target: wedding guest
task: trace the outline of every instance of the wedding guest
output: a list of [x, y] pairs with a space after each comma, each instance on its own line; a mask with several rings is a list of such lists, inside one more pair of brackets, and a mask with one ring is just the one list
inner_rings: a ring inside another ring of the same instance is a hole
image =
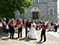
[[14, 18], [15, 25], [15, 29], [17, 26], [17, 24], [16, 26], [17, 22], [16, 18]]
[[51, 31], [51, 21], [49, 21], [48, 24], [48, 31]]
[[9, 27], [9, 33], [10, 31], [11, 28], [10, 27], [10, 22], [13, 20], [9, 19], [8, 23]]
[[41, 25], [43, 22], [43, 20], [41, 20]]
[[18, 37], [19, 39], [19, 34], [21, 34], [20, 38], [21, 36], [22, 38], [22, 25], [23, 27], [22, 19], [19, 19], [19, 22], [17, 23], [18, 29]]
[[58, 28], [59, 26], [59, 21], [58, 23]]
[[17, 24], [19, 21], [19, 17], [17, 20]]
[[6, 18], [4, 18], [3, 23], [3, 31], [6, 31]]
[[58, 23], [59, 22], [55, 21], [55, 32], [57, 32]]
[[8, 24], [10, 26], [11, 19], [9, 19]]
[[38, 18], [37, 20], [36, 18], [35, 23], [38, 24], [39, 22]]
[[46, 35], [45, 34], [46, 30], [46, 26], [44, 22], [43, 22], [42, 26], [40, 26], [42, 29], [41, 34], [41, 38], [40, 40], [41, 42], [44, 35], [44, 41], [43, 42], [47, 41], [46, 40]]
[[6, 27], [6, 31], [8, 34], [9, 30], [9, 26], [7, 22]]
[[26, 20], [23, 20], [23, 24], [25, 28], [26, 26]]
[[14, 36], [15, 28], [14, 30], [15, 25], [14, 18], [12, 18], [12, 21], [10, 23], [10, 38], [14, 38]]
[[39, 19], [39, 23], [41, 23], [41, 19]]
[[9, 19], [7, 17], [6, 20], [6, 25], [8, 23]]
[[47, 27], [48, 29], [48, 21], [46, 19], [45, 24]]
[[47, 26], [48, 21], [46, 19], [45, 24]]
[[54, 24], [52, 20], [51, 25], [51, 30], [54, 31]]

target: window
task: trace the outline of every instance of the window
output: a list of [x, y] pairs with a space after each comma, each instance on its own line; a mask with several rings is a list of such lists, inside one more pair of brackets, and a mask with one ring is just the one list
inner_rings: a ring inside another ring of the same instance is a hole
[[39, 3], [39, 0], [34, 0], [35, 3]]
[[53, 15], [53, 9], [50, 9], [50, 15]]
[[48, 9], [48, 15], [54, 15], [54, 9], [51, 5]]
[[38, 0], [38, 4], [39, 2], [39, 0]]

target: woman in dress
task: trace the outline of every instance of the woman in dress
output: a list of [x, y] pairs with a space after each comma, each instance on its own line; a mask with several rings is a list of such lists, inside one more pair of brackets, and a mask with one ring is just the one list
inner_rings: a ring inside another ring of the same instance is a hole
[[36, 31], [36, 24], [34, 23], [34, 19], [31, 24], [31, 28], [29, 33], [28, 34], [28, 38], [33, 39], [38, 39], [38, 37]]
[[48, 31], [51, 31], [51, 22], [49, 20], [48, 25]]
[[3, 23], [3, 31], [6, 31], [6, 18], [4, 18]]

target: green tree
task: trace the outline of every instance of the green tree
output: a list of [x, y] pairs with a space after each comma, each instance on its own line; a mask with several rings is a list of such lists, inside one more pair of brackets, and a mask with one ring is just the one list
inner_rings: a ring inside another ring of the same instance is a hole
[[14, 17], [14, 12], [19, 11], [21, 13], [26, 13], [26, 8], [30, 8], [28, 7], [32, 6], [33, 2], [33, 0], [0, 0], [0, 17], [8, 17], [10, 18]]

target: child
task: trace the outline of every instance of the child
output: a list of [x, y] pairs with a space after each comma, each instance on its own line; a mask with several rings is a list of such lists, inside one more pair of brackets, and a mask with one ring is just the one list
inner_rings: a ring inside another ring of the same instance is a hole
[[7, 23], [6, 25], [6, 30], [7, 34], [9, 30], [9, 27]]

